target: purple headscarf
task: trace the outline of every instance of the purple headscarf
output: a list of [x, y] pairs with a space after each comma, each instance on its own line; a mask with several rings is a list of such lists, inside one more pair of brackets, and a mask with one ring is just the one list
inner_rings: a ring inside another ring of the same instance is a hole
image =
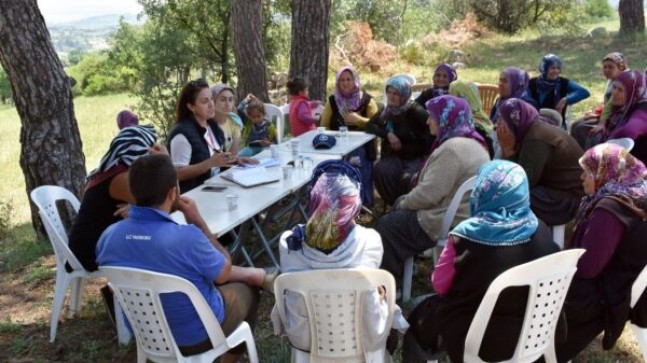
[[[362, 95], [360, 88], [360, 83], [358, 74], [352, 66], [345, 66], [339, 70], [336, 77], [334, 93], [334, 97], [338, 110], [356, 111], [360, 107], [360, 103]], [[340, 78], [344, 72], [349, 72], [354, 80], [355, 88], [349, 93], [345, 94], [340, 91], [339, 86]]]
[[507, 125], [514, 135], [516, 140], [518, 143], [522, 141], [532, 125], [539, 120], [539, 113], [532, 105], [520, 99], [514, 98], [510, 98], [501, 105], [498, 110], [498, 118], [499, 122], [503, 121]]
[[514, 67], [507, 67], [502, 73], [506, 74], [506, 78], [507, 78], [510, 89], [510, 96], [506, 97], [500, 96], [497, 100], [495, 107], [497, 110], [501, 104], [508, 99], [512, 98], [516, 98], [523, 99], [526, 95], [529, 81], [529, 77], [528, 73], [524, 70], [520, 68]]
[[598, 202], [605, 197], [612, 197], [620, 201], [632, 210], [643, 217], [647, 211], [647, 170], [642, 162], [634, 157], [623, 147], [613, 144], [603, 143], [587, 150], [579, 161], [584, 171], [592, 176], [595, 184], [595, 193], [582, 199], [576, 218], [575, 230], [588, 217]]
[[477, 141], [487, 148], [487, 144], [483, 137], [476, 131], [473, 123], [471, 109], [468, 102], [461, 98], [449, 95], [444, 95], [427, 101], [425, 106], [429, 114], [439, 122], [439, 130], [431, 149], [432, 152], [448, 139], [455, 137], [464, 137], [473, 139]]
[[607, 129], [610, 133], [616, 128], [624, 124], [637, 104], [647, 102], [647, 96], [645, 95], [646, 87], [645, 78], [641, 72], [633, 70], [628, 70], [619, 74], [614, 81], [614, 85], [618, 85], [621, 86], [625, 94], [625, 103], [623, 106], [619, 107], [614, 106], [613, 111], [607, 123]]
[[436, 68], [434, 72], [434, 76], [440, 71], [444, 71], [447, 73], [448, 77], [448, 86], [450, 85], [449, 84], [457, 79], [457, 73], [455, 69], [450, 65], [446, 63], [443, 63]]
[[138, 125], [139, 121], [138, 119], [138, 115], [127, 109], [125, 109], [118, 113], [116, 119], [117, 124], [120, 130], [130, 126], [133, 126]]

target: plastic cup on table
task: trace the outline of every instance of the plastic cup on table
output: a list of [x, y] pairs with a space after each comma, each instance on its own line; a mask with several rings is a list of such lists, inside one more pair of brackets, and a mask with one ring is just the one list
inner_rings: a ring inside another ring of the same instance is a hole
[[234, 194], [227, 194], [226, 197], [228, 209], [229, 211], [233, 211], [237, 210], [238, 206], [238, 196]]
[[282, 167], [283, 179], [285, 180], [289, 180], [290, 178], [291, 180], [293, 167], [289, 165], [286, 165]]
[[346, 126], [340, 126], [339, 129], [340, 137], [342, 141], [348, 141], [348, 127]]
[[290, 140], [290, 146], [292, 154], [293, 160], [296, 160], [298, 156], [300, 149], [300, 142], [302, 141], [297, 138], [294, 138]]
[[272, 144], [274, 145], [270, 145], [270, 147], [271, 157], [274, 159], [279, 159], [279, 145], [278, 145]]

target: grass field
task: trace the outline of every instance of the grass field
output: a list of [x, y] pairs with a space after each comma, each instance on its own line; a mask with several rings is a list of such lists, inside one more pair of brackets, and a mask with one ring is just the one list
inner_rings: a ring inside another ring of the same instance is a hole
[[[119, 347], [98, 294], [99, 282], [91, 283], [86, 289], [82, 316], [62, 322], [59, 326], [56, 344], [48, 344], [50, 307], [52, 301], [55, 264], [48, 241], [37, 241], [31, 226], [29, 208], [22, 172], [18, 164], [20, 149], [19, 141], [20, 121], [14, 109], [9, 106], [0, 106], [0, 118], [4, 127], [0, 137], [0, 170], [3, 182], [0, 186], [0, 220], [9, 224], [9, 229], [0, 235], [0, 362], [40, 362], [135, 361], [135, 346]], [[564, 61], [563, 75], [579, 82], [591, 90], [592, 98], [574, 107], [575, 117], [599, 102], [602, 96], [604, 81], [600, 70], [602, 56], [611, 51], [621, 51], [628, 57], [630, 66], [640, 69], [644, 68], [647, 45], [643, 42], [616, 39], [611, 37], [599, 39], [561, 35], [542, 36], [536, 32], [527, 32], [519, 36], [509, 37], [495, 35], [480, 39], [462, 49], [470, 55], [466, 69], [459, 70], [459, 78], [485, 83], [496, 83], [499, 72], [505, 67], [513, 65], [522, 67], [534, 74], [540, 57], [549, 51], [560, 55]], [[124, 107], [132, 107], [136, 101], [125, 94], [89, 98], [81, 97], [75, 98], [75, 113], [79, 124], [88, 171], [95, 168], [117, 130], [115, 114]], [[269, 316], [273, 298], [264, 293], [262, 301], [260, 326], [255, 335], [262, 362], [287, 362], [289, 354], [287, 343], [283, 339], [272, 335]], [[612, 351], [603, 353], [597, 341], [574, 361], [582, 363], [642, 362], [641, 357], [632, 334], [627, 331]], [[381, 94], [385, 77], [362, 73], [362, 81], [373, 94]], [[421, 272], [414, 282], [414, 295], [427, 292], [429, 267], [423, 264]], [[408, 67], [408, 72], [415, 74], [420, 82], [430, 82], [433, 68]], [[617, 21], [604, 24], [609, 30], [618, 29]]]

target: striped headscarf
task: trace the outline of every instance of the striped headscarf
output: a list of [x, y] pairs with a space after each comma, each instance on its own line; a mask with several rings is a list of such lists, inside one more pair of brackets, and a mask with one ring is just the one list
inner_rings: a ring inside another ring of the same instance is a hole
[[521, 244], [530, 241], [538, 227], [538, 220], [530, 207], [529, 187], [527, 177], [523, 168], [517, 164], [504, 160], [495, 160], [482, 165], [478, 171], [475, 186], [470, 198], [470, 213], [471, 217], [458, 224], [450, 233], [477, 243], [492, 246], [508, 246]]
[[647, 170], [642, 162], [629, 153], [625, 148], [615, 144], [603, 143], [587, 150], [579, 161], [584, 171], [593, 177], [595, 194], [583, 197], [575, 221], [575, 230], [588, 218], [595, 206], [602, 198], [611, 197], [620, 201], [645, 218], [647, 210]]
[[130, 167], [137, 158], [148, 153], [149, 149], [155, 144], [157, 137], [155, 129], [153, 125], [137, 125], [123, 128], [111, 142], [109, 149], [106, 154], [102, 157], [98, 168], [93, 171], [87, 178], [88, 181], [118, 165]]

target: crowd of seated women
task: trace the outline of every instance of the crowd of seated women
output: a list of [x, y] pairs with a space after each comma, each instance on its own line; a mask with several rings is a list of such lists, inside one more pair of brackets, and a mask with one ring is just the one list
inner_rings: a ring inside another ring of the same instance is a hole
[[[289, 122], [293, 137], [315, 129], [318, 125], [334, 131], [342, 127], [374, 134], [378, 142], [361, 146], [313, 177], [308, 222], [284, 233], [279, 243], [282, 271], [358, 266], [387, 269], [399, 282], [405, 260], [437, 245], [442, 221], [451, 199], [464, 181], [476, 176], [474, 191], [461, 201], [447, 242], [431, 278], [434, 295], [413, 311], [402, 354], [407, 363], [422, 360], [419, 351], [445, 349], [453, 362], [461, 362], [467, 328], [490, 282], [506, 269], [558, 251], [548, 226], [569, 225], [571, 239], [565, 248], [585, 248], [564, 307], [566, 334], [556, 345], [559, 362], [573, 358], [603, 331], [603, 348], [612, 348], [628, 318], [645, 325], [647, 308], [631, 311], [628, 300], [630, 285], [647, 263], [647, 245], [643, 244], [647, 226], [647, 97], [644, 73], [630, 69], [623, 56], [616, 52], [602, 58], [607, 85], [602, 104], [569, 126], [567, 108], [591, 95], [582, 85], [561, 76], [562, 60], [552, 53], [541, 58], [538, 77], [531, 78], [523, 68], [505, 67], [498, 77], [499, 96], [488, 115], [484, 111], [476, 84], [459, 78], [454, 68], [444, 63], [435, 70], [432, 86], [413, 100], [410, 79], [397, 75], [385, 81], [383, 106], [361, 87], [359, 75], [351, 65], [337, 71], [333, 92], [324, 103], [309, 100], [307, 80], [294, 77], [287, 85], [290, 97]], [[210, 87], [203, 79], [186, 83], [177, 102], [177, 119], [167, 138], [168, 154], [177, 169], [181, 192], [186, 192], [235, 163], [251, 163], [242, 135], [253, 134], [264, 148], [275, 141], [257, 100], [235, 112], [234, 89], [224, 83]], [[153, 128], [135, 125], [126, 127], [114, 141], [128, 146], [121, 154], [111, 148], [98, 169], [90, 175], [81, 210], [70, 239], [70, 247], [88, 269], [95, 269], [94, 246], [103, 228], [120, 218], [119, 204], [132, 202], [123, 178], [134, 158], [149, 152], [167, 152], [156, 141]], [[494, 321], [482, 354], [484, 359], [505, 360], [513, 353], [502, 342], [517, 339], [526, 291], [510, 291], [500, 309], [507, 312]], [[375, 192], [384, 201], [384, 210], [370, 229], [354, 222], [363, 205], [373, 208]], [[275, 320], [277, 332], [288, 331], [307, 350], [309, 338], [306, 326], [289, 326]], [[631, 151], [606, 141], [625, 137], [635, 141]], [[320, 120], [314, 114], [314, 109], [324, 105]], [[302, 309], [297, 302], [291, 305], [297, 315]], [[375, 304], [380, 307], [380, 292], [376, 291]]]

